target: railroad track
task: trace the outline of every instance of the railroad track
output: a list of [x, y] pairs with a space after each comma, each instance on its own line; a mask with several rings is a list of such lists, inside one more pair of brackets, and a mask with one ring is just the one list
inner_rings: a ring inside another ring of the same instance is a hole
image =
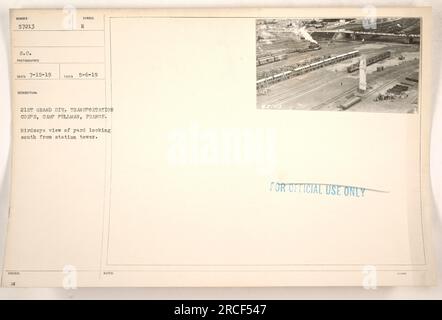
[[332, 80], [336, 80], [340, 81], [348, 76], [345, 72], [337, 76], [334, 74], [330, 74], [325, 78], [320, 78], [316, 80], [305, 84], [303, 90], [299, 91], [300, 88], [297, 88], [298, 93], [295, 97], [293, 94], [293, 88], [288, 88], [280, 93], [272, 96], [272, 99], [265, 104], [270, 105], [280, 105], [288, 100], [305, 95], [321, 86], [319, 84], [323, 83], [323, 86], [326, 86], [328, 81]]
[[[279, 104], [283, 102], [289, 98], [293, 98], [293, 92], [294, 92], [293, 88], [288, 87], [284, 90], [277, 90], [280, 92], [277, 94], [273, 95], [271, 100], [270, 100], [268, 104]], [[301, 88], [305, 90], [300, 91], [300, 95], [302, 95], [306, 93], [310, 90], [316, 87], [318, 83], [324, 82], [324, 79], [317, 79], [317, 80], [304, 84], [305, 88]], [[299, 87], [298, 86], [297, 90], [301, 89]]]
[[[314, 91], [321, 87], [328, 85], [327, 81], [334, 80], [338, 82], [348, 76], [345, 72], [337, 76], [334, 74], [330, 74], [325, 78], [321, 78], [312, 82], [305, 83], [303, 90], [299, 92], [299, 88], [297, 88], [298, 93], [295, 97], [293, 94], [293, 88], [287, 88], [281, 92], [275, 95], [273, 95], [269, 101], [264, 101], [263, 105], [281, 106], [291, 99], [295, 99]], [[414, 61], [410, 61], [397, 70], [389, 74], [395, 78], [381, 86], [368, 91], [364, 96], [365, 98], [382, 89], [397, 80], [398, 77], [402, 76], [404, 72], [409, 72], [419, 63]], [[359, 85], [355, 85], [339, 94], [326, 100], [323, 102], [311, 108], [311, 110], [319, 110], [356, 91]], [[376, 81], [379, 77], [374, 76], [367, 81]], [[317, 86], [321, 83], [325, 83], [321, 86]]]
[[[390, 85], [398, 80], [398, 78], [402, 77], [405, 70], [401, 69], [389, 74], [394, 76], [394, 78], [388, 81], [380, 86], [368, 91], [364, 94], [363, 98], [366, 99], [374, 94], [374, 93], [378, 92], [386, 87]], [[339, 95], [329, 99], [320, 104], [316, 106], [311, 108], [313, 110], [319, 110], [324, 107], [331, 104], [332, 103], [337, 101], [348, 94], [352, 93], [352, 92], [357, 90], [358, 86], [354, 86], [354, 87], [346, 91]], [[410, 64], [406, 66], [406, 72], [410, 71], [412, 71], [408, 69], [412, 69], [416, 66], [415, 65], [414, 63], [410, 63]], [[371, 81], [375, 80], [377, 79], [373, 79]]]
[[319, 110], [324, 107], [327, 106], [349, 94], [352, 93], [357, 90], [358, 86], [359, 85], [356, 85], [334, 97], [330, 98], [327, 100], [311, 108], [313, 110]]

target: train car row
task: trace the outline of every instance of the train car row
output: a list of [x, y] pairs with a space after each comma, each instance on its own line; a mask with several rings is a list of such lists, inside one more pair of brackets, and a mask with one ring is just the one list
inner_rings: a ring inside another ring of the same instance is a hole
[[256, 63], [257, 66], [266, 64], [274, 62], [283, 60], [288, 58], [288, 54], [280, 54], [278, 55], [273, 55], [261, 57], [257, 58]]
[[[373, 64], [377, 62], [391, 57], [391, 53], [389, 50], [378, 55], [371, 57], [366, 60], [366, 64], [367, 66]], [[355, 63], [347, 67], [348, 74], [349, 73], [351, 73], [355, 71], [359, 70], [359, 62], [357, 63]]]
[[337, 63], [344, 60], [353, 58], [359, 56], [360, 52], [357, 50], [350, 52], [336, 56], [325, 59], [320, 61], [309, 64], [290, 70], [283, 72], [261, 79], [257, 80], [256, 84], [257, 90], [271, 84], [312, 71], [329, 65]]

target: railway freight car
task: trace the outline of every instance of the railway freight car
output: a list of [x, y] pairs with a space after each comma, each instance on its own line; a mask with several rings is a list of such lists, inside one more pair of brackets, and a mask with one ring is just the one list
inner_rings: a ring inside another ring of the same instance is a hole
[[326, 59], [309, 64], [302, 66], [283, 72], [264, 78], [257, 80], [256, 84], [256, 88], [260, 89], [272, 84], [292, 77], [301, 75], [314, 70], [321, 68], [352, 58], [359, 56], [360, 52], [356, 50], [350, 52], [331, 57]]
[[288, 55], [286, 54], [279, 54], [277, 55], [270, 55], [257, 58], [256, 63], [257, 66], [266, 64], [279, 61], [284, 60], [288, 58]]
[[[378, 55], [373, 56], [367, 59], [366, 61], [366, 65], [368, 66], [377, 62], [391, 57], [391, 53], [389, 50]], [[359, 62], [357, 63], [355, 63], [347, 67], [348, 74], [349, 73], [351, 73], [355, 71], [359, 70]]]
[[340, 105], [340, 107], [342, 110], [346, 110], [356, 104], [361, 101], [361, 97], [353, 97]]

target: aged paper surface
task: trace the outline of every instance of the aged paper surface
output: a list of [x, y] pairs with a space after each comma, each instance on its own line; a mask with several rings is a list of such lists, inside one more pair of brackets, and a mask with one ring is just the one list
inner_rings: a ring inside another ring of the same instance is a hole
[[66, 9], [11, 10], [11, 41], [13, 133], [12, 186], [5, 265], [1, 285], [10, 287], [131, 286], [338, 286], [430, 285], [436, 283], [430, 231], [432, 204], [429, 184], [430, 76], [431, 9], [427, 8], [385, 8], [372, 11], [341, 9], [253, 9], [181, 10]]

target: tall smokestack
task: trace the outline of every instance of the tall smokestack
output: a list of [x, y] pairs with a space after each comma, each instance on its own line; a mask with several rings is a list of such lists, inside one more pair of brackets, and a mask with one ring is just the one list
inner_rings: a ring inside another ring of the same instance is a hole
[[365, 57], [361, 57], [360, 61], [359, 70], [359, 91], [361, 92], [365, 92], [367, 88], [366, 74], [367, 72], [366, 59]]

